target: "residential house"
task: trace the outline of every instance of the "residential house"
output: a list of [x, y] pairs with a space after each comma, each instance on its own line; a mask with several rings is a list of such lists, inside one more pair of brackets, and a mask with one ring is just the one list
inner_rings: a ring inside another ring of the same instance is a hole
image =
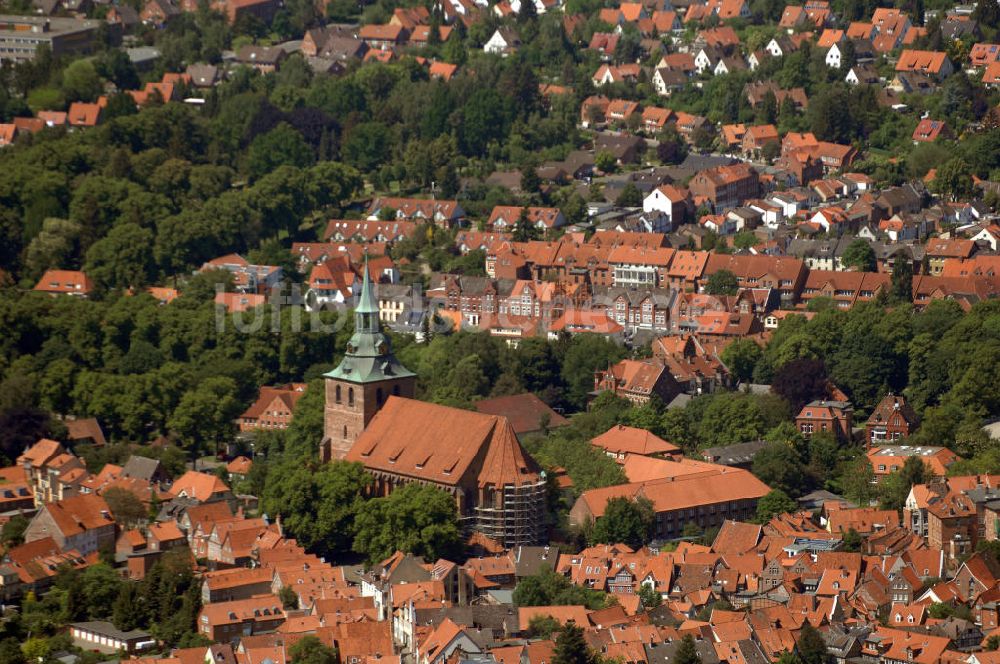
[[257, 400], [237, 419], [240, 432], [269, 429], [286, 429], [291, 422], [294, 408], [297, 401], [306, 392], [307, 383], [297, 383], [286, 386], [261, 386]]
[[485, 53], [506, 57], [515, 52], [519, 47], [521, 42], [519, 37], [512, 29], [502, 27], [496, 29], [492, 36], [484, 45], [483, 49]]
[[93, 284], [87, 275], [82, 271], [62, 270], [47, 270], [35, 285], [33, 290], [48, 293], [52, 295], [68, 295], [80, 297], [87, 297], [93, 290]]
[[913, 133], [912, 138], [914, 144], [934, 142], [940, 138], [950, 138], [954, 136], [944, 121], [933, 120], [929, 118], [923, 118], [918, 124]]
[[595, 371], [594, 392], [611, 391], [617, 396], [638, 405], [646, 403], [655, 395], [664, 403], [668, 403], [681, 392], [680, 387], [662, 363], [655, 360], [634, 360], [626, 359], [604, 370]]
[[62, 551], [77, 550], [81, 555], [86, 556], [108, 547], [113, 548], [116, 536], [116, 523], [105, 500], [96, 494], [83, 494], [42, 505], [29, 523], [24, 534], [25, 543], [51, 537]]
[[804, 405], [795, 419], [796, 427], [803, 436], [807, 438], [818, 432], [830, 432], [839, 442], [850, 442], [852, 438], [853, 410], [849, 403], [840, 401], [817, 400]]
[[954, 70], [953, 66], [946, 53], [940, 52], [907, 49], [902, 51], [896, 64], [895, 71], [900, 72], [913, 72], [935, 77], [940, 80], [950, 75]]
[[894, 394], [890, 392], [880, 400], [866, 423], [866, 445], [867, 449], [887, 443], [894, 443], [911, 435], [918, 425], [918, 416], [904, 396]]

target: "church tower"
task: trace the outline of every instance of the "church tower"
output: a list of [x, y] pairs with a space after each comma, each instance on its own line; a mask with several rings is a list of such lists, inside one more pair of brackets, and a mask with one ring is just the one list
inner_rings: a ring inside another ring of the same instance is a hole
[[369, 280], [368, 268], [366, 259], [361, 293], [355, 311], [355, 331], [346, 348], [345, 356], [338, 367], [324, 375], [325, 388], [324, 437], [321, 446], [321, 460], [326, 461], [343, 459], [355, 441], [390, 395], [414, 398], [416, 375], [400, 364], [391, 351], [389, 338], [381, 332], [378, 304]]

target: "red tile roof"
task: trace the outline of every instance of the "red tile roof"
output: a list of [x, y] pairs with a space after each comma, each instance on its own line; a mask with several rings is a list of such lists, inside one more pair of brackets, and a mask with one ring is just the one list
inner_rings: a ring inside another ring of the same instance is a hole
[[172, 495], [177, 496], [183, 495], [197, 500], [201, 502], [206, 502], [216, 495], [228, 492], [229, 488], [221, 479], [212, 475], [191, 470], [187, 472], [179, 478], [174, 481], [169, 490]]
[[37, 291], [62, 294], [70, 293], [89, 294], [93, 289], [93, 284], [84, 272], [69, 270], [47, 270], [33, 289]]
[[634, 454], [651, 456], [655, 455], [680, 453], [680, 448], [662, 439], [646, 430], [623, 425], [617, 425], [591, 440], [591, 444], [595, 446], [616, 454]]
[[474, 403], [476, 410], [481, 413], [504, 417], [509, 421], [514, 430], [518, 434], [537, 431], [541, 429], [541, 421], [543, 417], [548, 416], [547, 428], [551, 428], [568, 425], [569, 421], [551, 408], [535, 395], [530, 392], [516, 395], [504, 396], [481, 400]]
[[521, 448], [512, 426], [506, 418], [478, 413], [390, 395], [385, 404], [358, 438], [347, 455], [347, 460], [361, 462], [368, 468], [421, 480], [447, 485], [457, 485], [474, 465], [478, 465], [477, 482], [480, 487], [511, 485], [520, 486], [538, 481], [540, 468]]

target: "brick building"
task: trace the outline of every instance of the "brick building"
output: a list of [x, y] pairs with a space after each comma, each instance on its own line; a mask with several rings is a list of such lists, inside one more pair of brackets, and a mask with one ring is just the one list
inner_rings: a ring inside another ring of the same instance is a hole
[[294, 408], [298, 400], [306, 392], [307, 384], [303, 383], [296, 383], [284, 387], [266, 386], [261, 386], [258, 398], [238, 419], [239, 430], [243, 432], [262, 429], [286, 429], [291, 422]]
[[866, 448], [890, 442], [895, 442], [910, 435], [918, 425], [918, 419], [917, 415], [904, 396], [894, 394], [890, 392], [879, 402], [866, 423]]
[[638, 405], [646, 404], [654, 394], [664, 403], [668, 403], [682, 391], [680, 386], [663, 363], [656, 359], [638, 360], [625, 359], [605, 370], [595, 371], [594, 394], [610, 390], [618, 396]]
[[963, 557], [975, 550], [978, 539], [977, 515], [975, 503], [962, 492], [950, 492], [929, 502], [927, 508], [927, 541], [930, 548], [944, 551], [946, 557], [953, 560]]
[[815, 433], [824, 432], [830, 432], [840, 441], [848, 443], [851, 439], [851, 433], [853, 418], [852, 406], [848, 403], [839, 401], [813, 401], [802, 408], [795, 420], [796, 427], [803, 436], [808, 438]]
[[741, 205], [744, 201], [759, 196], [760, 190], [759, 176], [752, 167], [743, 162], [728, 166], [721, 166], [699, 172], [689, 181], [689, 189], [693, 197], [703, 197], [712, 203], [716, 212], [721, 212]]
[[577, 527], [602, 517], [608, 501], [613, 498], [624, 497], [634, 500], [641, 495], [652, 502], [655, 515], [655, 538], [679, 538], [686, 524], [693, 523], [703, 529], [720, 526], [727, 518], [746, 521], [754, 517], [758, 500], [769, 492], [770, 488], [747, 471], [725, 467], [664, 479], [620, 485], [586, 491], [577, 500], [570, 512], [570, 523]]
[[374, 479], [372, 490], [375, 495], [387, 495], [397, 488], [412, 482], [434, 486], [454, 497], [463, 528], [468, 532], [479, 532], [506, 546], [539, 543], [543, 538], [546, 480], [538, 465], [521, 447], [513, 428], [507, 418], [437, 405], [391, 395], [353, 444], [346, 456], [347, 461], [361, 462]]

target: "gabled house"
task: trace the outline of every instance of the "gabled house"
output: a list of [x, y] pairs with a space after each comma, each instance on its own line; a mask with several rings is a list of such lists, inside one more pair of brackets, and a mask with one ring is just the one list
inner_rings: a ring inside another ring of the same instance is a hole
[[506, 57], [515, 52], [520, 46], [521, 42], [519, 37], [512, 29], [502, 27], [497, 29], [483, 47], [485, 53]]
[[944, 121], [934, 120], [927, 118], [923, 118], [918, 124], [913, 133], [912, 138], [914, 144], [923, 143], [930, 143], [942, 138], [952, 138], [953, 134]]
[[942, 52], [907, 49], [902, 51], [896, 64], [895, 71], [900, 72], [912, 72], [925, 74], [936, 78], [940, 80], [950, 75], [954, 70], [953, 66], [946, 53]]
[[56, 502], [44, 504], [30, 521], [24, 534], [25, 542], [30, 542], [46, 538], [52, 538], [62, 551], [77, 550], [81, 555], [86, 556], [108, 547], [114, 547], [116, 532], [116, 523], [105, 500], [94, 494], [82, 494]]
[[918, 419], [917, 415], [904, 396], [889, 392], [879, 403], [873, 411], [866, 423], [866, 444], [867, 448], [887, 443], [895, 442], [912, 434], [918, 425]]

